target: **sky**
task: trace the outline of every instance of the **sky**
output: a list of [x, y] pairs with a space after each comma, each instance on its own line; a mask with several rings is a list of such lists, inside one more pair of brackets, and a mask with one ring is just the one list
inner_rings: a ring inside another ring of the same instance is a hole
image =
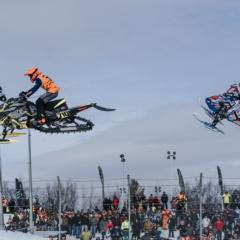
[[[31, 82], [22, 75], [30, 67], [35, 66], [55, 80], [61, 89], [59, 97], [64, 97], [70, 107], [87, 103], [96, 102], [100, 105], [116, 108], [115, 112], [106, 113], [95, 110], [88, 110], [82, 115], [95, 123], [94, 131], [88, 133], [69, 135], [46, 135], [32, 131], [33, 180], [41, 180], [56, 179], [57, 175], [64, 179], [84, 180], [98, 178], [97, 165], [102, 166], [106, 179], [122, 179], [122, 167], [119, 156], [123, 152], [126, 157], [126, 172], [136, 179], [142, 180], [144, 185], [165, 184], [160, 178], [170, 178], [172, 172], [176, 178], [176, 168], [180, 168], [185, 178], [194, 179], [202, 172], [206, 177], [217, 177], [216, 165], [221, 166], [225, 178], [238, 178], [239, 156], [239, 140], [240, 128], [228, 123], [220, 127], [226, 132], [225, 136], [213, 133], [202, 127], [191, 115], [196, 111], [202, 118], [207, 119], [199, 105], [199, 98], [203, 103], [205, 97], [224, 92], [231, 83], [239, 82], [239, 66], [240, 36], [239, 32], [240, 2], [229, 0], [218, 1], [174, 0], [167, 1], [151, 0], [83, 1], [75, 0], [65, 1], [61, 0], [23, 1], [2, 1], [0, 11], [0, 57], [1, 85], [8, 97], [17, 96], [19, 92], [32, 88]], [[9, 182], [17, 176], [27, 180], [28, 172], [28, 159], [27, 136], [22, 136], [17, 144], [1, 145], [3, 178]], [[177, 159], [173, 163], [165, 158], [168, 150], [177, 152]], [[34, 101], [44, 92], [40, 91], [30, 100]]]

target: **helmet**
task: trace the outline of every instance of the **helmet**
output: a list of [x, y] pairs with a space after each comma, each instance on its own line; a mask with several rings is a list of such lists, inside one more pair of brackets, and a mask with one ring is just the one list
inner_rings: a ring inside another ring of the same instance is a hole
[[29, 76], [31, 81], [34, 82], [38, 75], [39, 76], [41, 73], [37, 70], [39, 69], [35, 67], [31, 67], [33, 68], [28, 69], [24, 75], [25, 76]]

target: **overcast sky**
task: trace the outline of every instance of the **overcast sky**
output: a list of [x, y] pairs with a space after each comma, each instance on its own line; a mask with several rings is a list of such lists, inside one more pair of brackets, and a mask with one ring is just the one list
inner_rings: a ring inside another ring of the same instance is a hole
[[[216, 166], [221, 165], [225, 177], [238, 177], [240, 152], [239, 145], [240, 127], [229, 124], [220, 127], [226, 132], [225, 136], [213, 133], [205, 129], [192, 117], [192, 113], [196, 112], [205, 117], [200, 108], [198, 102], [208, 96], [224, 92], [230, 84], [239, 81], [240, 23], [240, 2], [231, 0], [219, 1], [172, 0], [168, 1], [152, 0], [107, 0], [97, 1], [61, 0], [23, 1], [2, 1], [0, 8], [0, 53], [1, 85], [8, 96], [16, 96], [23, 90], [28, 90], [32, 85], [23, 75], [27, 68], [35, 66], [54, 79], [61, 88], [60, 97], [66, 98], [69, 106], [94, 102], [104, 106], [117, 108], [116, 112], [107, 113], [91, 110], [84, 112], [83, 116], [92, 120], [95, 124], [94, 130], [90, 133], [50, 136], [32, 131], [33, 179], [51, 179], [59, 175], [65, 179], [98, 179], [97, 166], [102, 165], [106, 178], [122, 178], [119, 154], [125, 153], [127, 161], [127, 170], [134, 178], [170, 178], [170, 163], [166, 158], [166, 150], [177, 150], [177, 159], [174, 163], [174, 168], [180, 168], [186, 177], [196, 177], [202, 171], [205, 176], [217, 176]], [[19, 143], [2, 146], [3, 177], [7, 180], [12, 180], [16, 175], [27, 179], [27, 137], [21, 137]], [[44, 92], [38, 91], [36, 97]]]

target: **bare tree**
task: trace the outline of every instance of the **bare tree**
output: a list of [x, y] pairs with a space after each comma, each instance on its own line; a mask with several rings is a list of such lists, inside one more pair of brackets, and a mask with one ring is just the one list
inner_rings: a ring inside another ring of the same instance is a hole
[[86, 190], [83, 186], [81, 192], [81, 204], [80, 204], [82, 209], [86, 209], [88, 205], [88, 201], [87, 197]]
[[[78, 199], [77, 190], [76, 184], [74, 183], [70, 180], [68, 180], [65, 184], [61, 184], [61, 190], [62, 206], [61, 206], [63, 211], [76, 208], [76, 204]], [[48, 184], [45, 189], [43, 193], [41, 198], [39, 199], [42, 205], [46, 207], [46, 208], [50, 208], [55, 211], [57, 210], [58, 202], [58, 185], [59, 184], [55, 183], [52, 185]]]
[[9, 198], [14, 197], [15, 189], [12, 187], [10, 187], [8, 182], [7, 181], [3, 181], [3, 194], [6, 198], [11, 199]]

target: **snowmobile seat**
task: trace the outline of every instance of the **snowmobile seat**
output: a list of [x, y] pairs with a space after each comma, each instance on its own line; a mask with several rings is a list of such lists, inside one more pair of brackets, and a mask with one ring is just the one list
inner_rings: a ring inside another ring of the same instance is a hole
[[45, 110], [50, 110], [50, 111], [57, 108], [61, 108], [66, 109], [68, 108], [66, 102], [66, 100], [64, 99], [59, 99], [52, 101], [48, 102], [45, 106]]

